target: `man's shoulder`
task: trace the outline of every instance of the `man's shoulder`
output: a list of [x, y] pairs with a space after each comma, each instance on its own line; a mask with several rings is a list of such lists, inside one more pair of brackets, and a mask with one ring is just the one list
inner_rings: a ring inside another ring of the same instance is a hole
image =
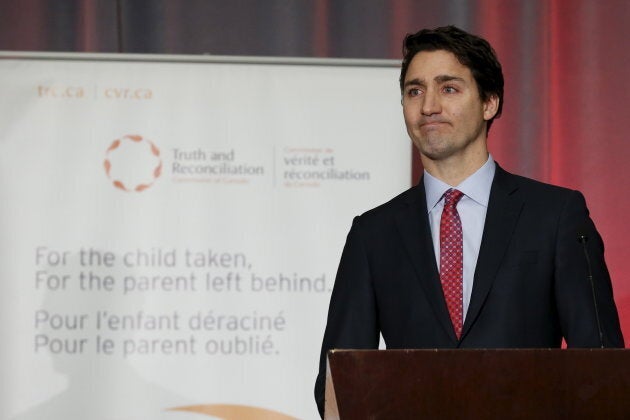
[[525, 205], [525, 209], [545, 217], [551, 217], [551, 215], [566, 211], [567, 208], [583, 210], [587, 208], [586, 201], [583, 194], [579, 191], [572, 189], [540, 181], [520, 175], [511, 174], [502, 170], [498, 170], [496, 175], [490, 200], [491, 205], [494, 197], [498, 200], [502, 193], [522, 201]]
[[513, 188], [519, 191], [529, 198], [552, 199], [566, 199], [566, 197], [581, 194], [579, 191], [527, 177], [510, 173], [497, 167], [497, 172], [495, 180], [497, 184], [501, 188]]
[[415, 185], [384, 203], [378, 206], [368, 210], [356, 217], [355, 221], [360, 221], [361, 224], [370, 224], [379, 223], [388, 220], [392, 220], [398, 214], [410, 206], [426, 207], [426, 203], [421, 202], [425, 200], [424, 195], [424, 191], [421, 185]]

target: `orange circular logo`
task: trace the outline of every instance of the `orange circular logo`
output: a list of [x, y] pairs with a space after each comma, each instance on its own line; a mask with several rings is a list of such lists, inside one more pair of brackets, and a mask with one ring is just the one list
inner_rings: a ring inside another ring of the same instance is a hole
[[151, 187], [160, 176], [162, 171], [162, 161], [160, 155], [160, 151], [153, 142], [139, 135], [126, 135], [121, 138], [113, 141], [107, 150], [104, 165], [105, 173], [115, 187], [128, 192], [141, 192]]

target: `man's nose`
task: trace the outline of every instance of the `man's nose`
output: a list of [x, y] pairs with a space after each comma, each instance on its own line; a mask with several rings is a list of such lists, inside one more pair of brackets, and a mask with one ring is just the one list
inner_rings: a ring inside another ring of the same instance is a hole
[[421, 111], [423, 115], [430, 115], [437, 114], [441, 112], [441, 108], [440, 99], [438, 93], [433, 89], [427, 89], [424, 96]]

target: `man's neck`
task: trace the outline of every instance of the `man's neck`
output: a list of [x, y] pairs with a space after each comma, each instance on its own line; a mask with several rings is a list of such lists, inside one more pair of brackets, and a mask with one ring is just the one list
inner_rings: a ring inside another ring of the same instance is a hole
[[425, 156], [421, 155], [421, 160], [426, 171], [434, 177], [452, 186], [457, 186], [474, 173], [485, 164], [488, 159], [488, 152], [485, 148], [476, 153], [469, 153], [464, 156], [454, 156], [441, 160], [432, 160]]

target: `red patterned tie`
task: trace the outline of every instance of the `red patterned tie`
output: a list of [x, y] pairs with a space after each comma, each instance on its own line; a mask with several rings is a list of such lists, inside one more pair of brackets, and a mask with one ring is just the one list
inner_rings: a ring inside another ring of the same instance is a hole
[[444, 195], [444, 206], [441, 218], [440, 229], [440, 277], [444, 295], [453, 325], [458, 339], [461, 335], [463, 322], [463, 238], [461, 221], [456, 208], [457, 204], [463, 195], [460, 191], [453, 189], [449, 189]]

